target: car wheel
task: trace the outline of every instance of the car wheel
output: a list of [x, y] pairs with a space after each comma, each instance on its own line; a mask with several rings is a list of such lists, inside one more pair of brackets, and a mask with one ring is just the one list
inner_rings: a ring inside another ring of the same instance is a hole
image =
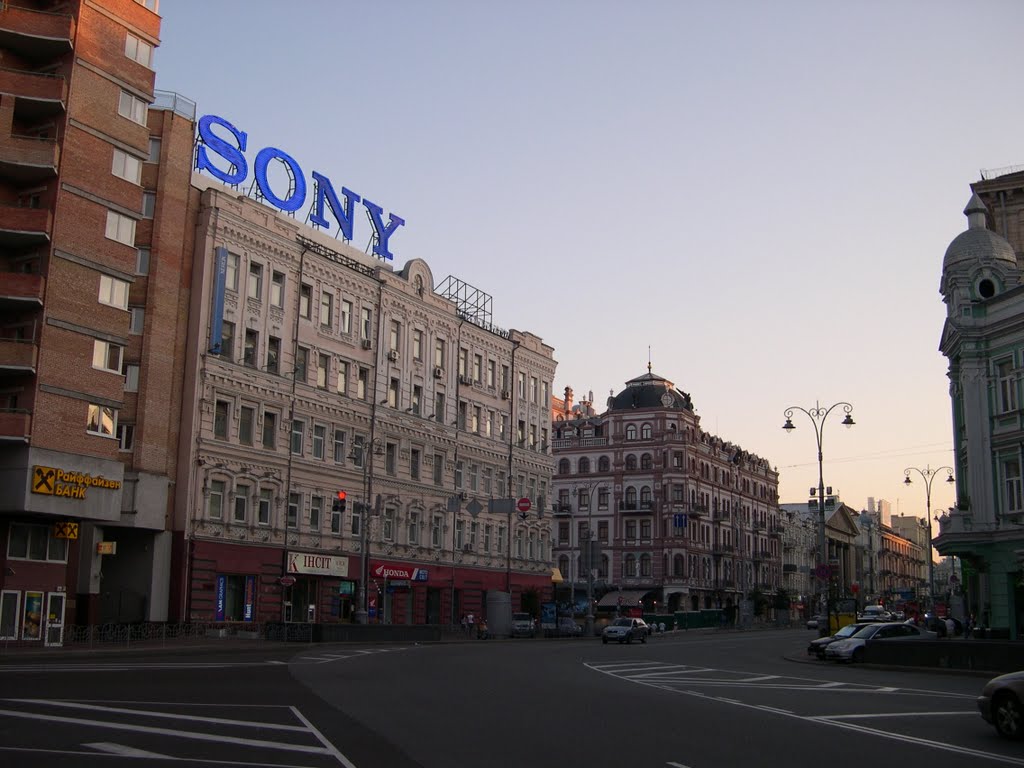
[[1013, 740], [1021, 740], [1024, 736], [1024, 710], [1019, 700], [1012, 693], [1004, 692], [996, 696], [992, 706], [992, 714], [994, 726], [1001, 737]]
[[853, 652], [851, 660], [856, 663], [861, 663], [864, 659], [864, 648], [856, 648]]
[[646, 634], [642, 634], [640, 638], [641, 642], [641, 643], [646, 644], [647, 640], [647, 636]]
[[606, 637], [602, 637], [602, 642], [603, 644], [607, 644], [608, 642], [608, 638]]
[[626, 642], [627, 644], [631, 644], [633, 639], [632, 635], [631, 634], [626, 636]]

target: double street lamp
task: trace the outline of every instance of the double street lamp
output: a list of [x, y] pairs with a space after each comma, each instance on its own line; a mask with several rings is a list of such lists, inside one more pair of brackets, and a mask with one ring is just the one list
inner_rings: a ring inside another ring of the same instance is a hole
[[356, 624], [368, 624], [369, 538], [369, 522], [373, 479], [372, 464], [374, 455], [383, 454], [383, 442], [376, 438], [372, 438], [354, 447], [348, 458], [362, 463], [363, 475], [363, 501], [360, 507], [361, 565], [360, 570], [360, 586], [358, 600], [358, 607], [355, 613]]
[[927, 535], [928, 539], [926, 549], [928, 564], [928, 578], [927, 597], [929, 610], [933, 608], [934, 592], [934, 575], [933, 570], [934, 566], [932, 552], [932, 530], [931, 495], [932, 483], [936, 474], [944, 470], [948, 472], [946, 483], [954, 484], [953, 468], [946, 466], [933, 469], [926, 465], [926, 469], [910, 467], [904, 470], [905, 477], [904, 484], [908, 486], [912, 484], [911, 474], [916, 471], [925, 482], [927, 519]]
[[[819, 475], [818, 498], [818, 568], [829, 568], [826, 535], [825, 502], [825, 489], [823, 477], [823, 453], [822, 446], [824, 425], [827, 418], [834, 409], [841, 406], [846, 414], [841, 423], [847, 427], [855, 425], [851, 415], [853, 406], [847, 402], [841, 401], [825, 408], [816, 401], [815, 406], [807, 409], [796, 405], [788, 408], [783, 412], [786, 420], [782, 428], [790, 433], [796, 428], [792, 421], [793, 414], [798, 411], [808, 416], [812, 423], [816, 439]], [[827, 587], [820, 587], [818, 601], [819, 607], [823, 602], [827, 607]], [[825, 582], [823, 570], [818, 570], [817, 576], [819, 586]], [[825, 629], [830, 629], [827, 622]]]

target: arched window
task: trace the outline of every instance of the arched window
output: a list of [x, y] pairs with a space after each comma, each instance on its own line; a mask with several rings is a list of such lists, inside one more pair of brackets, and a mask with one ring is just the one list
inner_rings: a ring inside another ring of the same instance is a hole
[[652, 492], [650, 487], [645, 486], [640, 489], [640, 502], [641, 508], [650, 508], [652, 501]]
[[652, 574], [652, 560], [650, 555], [645, 553], [640, 556], [640, 576], [645, 577], [650, 577]]
[[559, 475], [566, 475], [570, 474], [570, 461], [566, 458], [562, 458], [559, 463]]
[[635, 455], [631, 454], [626, 456], [625, 467], [626, 470], [637, 470], [637, 460]]
[[641, 430], [641, 438], [645, 440], [650, 440], [652, 437], [652, 426], [649, 424], [643, 424]]
[[590, 474], [590, 459], [587, 457], [583, 457], [579, 459], [578, 466], [578, 474]]
[[676, 554], [673, 559], [673, 575], [676, 577], [685, 577], [685, 557], [681, 554]]
[[651, 454], [646, 453], [641, 455], [641, 469], [646, 470], [651, 470], [653, 462]]
[[601, 456], [598, 460], [598, 472], [605, 473], [610, 471], [610, 459], [606, 456]]
[[623, 561], [623, 577], [636, 577], [636, 557], [632, 554], [627, 554]]
[[625, 493], [625, 501], [628, 508], [636, 509], [637, 492], [634, 487], [631, 486], [626, 488]]
[[625, 433], [625, 437], [627, 441], [635, 441], [637, 438], [637, 430], [635, 425], [630, 424], [626, 428]]

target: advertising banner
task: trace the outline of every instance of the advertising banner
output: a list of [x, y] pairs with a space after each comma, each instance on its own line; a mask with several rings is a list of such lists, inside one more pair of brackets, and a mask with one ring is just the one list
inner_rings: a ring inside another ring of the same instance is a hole
[[226, 583], [226, 576], [222, 575], [216, 576], [215, 609], [215, 621], [224, 621], [225, 617]]
[[256, 576], [250, 575], [245, 577], [245, 585], [243, 611], [243, 621], [252, 622], [254, 615], [254, 608], [256, 585]]
[[225, 247], [219, 247], [215, 249], [214, 270], [214, 282], [212, 294], [212, 301], [209, 345], [208, 349], [211, 354], [220, 355], [223, 331], [223, 322], [228, 252]]

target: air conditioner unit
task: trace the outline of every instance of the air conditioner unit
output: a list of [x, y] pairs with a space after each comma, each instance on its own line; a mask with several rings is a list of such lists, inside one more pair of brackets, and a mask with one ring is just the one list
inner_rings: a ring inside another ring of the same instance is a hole
[[387, 354], [388, 360], [393, 362], [398, 359], [398, 354], [396, 350], [389, 350]]
[[444, 375], [444, 371], [442, 367], [436, 366], [434, 369], [433, 374], [434, 378], [441, 379]]
[[463, 491], [458, 492], [459, 500], [464, 501], [468, 500], [468, 496], [467, 492]]
[[510, 399], [510, 392], [507, 390], [503, 390], [501, 393], [501, 399], [506, 400]]
[[473, 385], [473, 380], [471, 376], [467, 376], [460, 377], [460, 382], [464, 385]]
[[369, 339], [362, 339], [361, 344], [362, 348], [367, 350], [371, 348], [371, 343]]

